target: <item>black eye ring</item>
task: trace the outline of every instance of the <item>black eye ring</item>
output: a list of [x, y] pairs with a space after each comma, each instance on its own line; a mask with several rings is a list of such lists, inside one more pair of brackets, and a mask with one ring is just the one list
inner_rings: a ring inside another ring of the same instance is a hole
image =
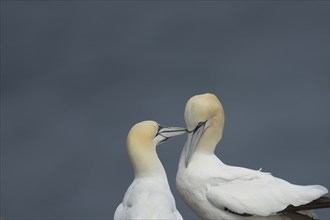
[[158, 125], [158, 129], [156, 134], [155, 137], [159, 134], [160, 134], [160, 130], [164, 128], [164, 127], [159, 124], [156, 125]]
[[194, 133], [202, 126], [207, 122], [207, 120], [203, 122], [199, 122], [196, 127], [192, 132]]

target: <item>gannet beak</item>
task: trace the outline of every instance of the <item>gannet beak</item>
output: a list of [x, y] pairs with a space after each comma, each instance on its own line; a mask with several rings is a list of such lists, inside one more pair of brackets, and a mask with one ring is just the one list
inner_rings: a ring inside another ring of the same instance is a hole
[[172, 137], [184, 134], [187, 132], [186, 128], [176, 127], [166, 127], [159, 125], [158, 126], [158, 131], [154, 139], [153, 140], [156, 145], [158, 145], [164, 142], [168, 139]]
[[189, 146], [186, 149], [185, 159], [185, 163], [186, 167], [187, 167], [193, 153], [194, 152], [198, 142], [203, 132], [205, 127], [206, 122], [207, 121], [203, 122], [198, 123], [198, 124], [194, 130], [190, 131], [188, 131], [188, 136], [187, 143], [185, 143]]

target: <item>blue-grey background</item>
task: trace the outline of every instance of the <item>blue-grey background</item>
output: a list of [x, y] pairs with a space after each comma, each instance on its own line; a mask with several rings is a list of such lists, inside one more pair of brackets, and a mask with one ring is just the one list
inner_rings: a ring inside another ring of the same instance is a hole
[[[225, 108], [226, 122], [223, 139], [215, 153], [226, 163], [266, 171], [297, 184], [320, 184], [329, 187], [329, 1], [246, 1], [183, 1], [177, 2], [153, 1], [99, 1], [95, 2], [89, 1], [1, 1], [1, 215], [6, 219], [19, 218], [28, 219], [111, 219], [127, 188], [133, 179], [133, 172], [126, 154], [125, 143], [127, 133], [132, 125], [142, 120], [153, 119], [164, 125], [184, 126], [183, 112], [186, 101], [193, 95], [208, 92], [216, 93]], [[185, 137], [181, 136], [158, 147], [158, 152], [166, 170], [179, 210], [186, 219], [197, 218], [179, 198], [175, 188], [175, 178], [178, 161]], [[329, 219], [329, 210], [317, 211], [321, 219]]]

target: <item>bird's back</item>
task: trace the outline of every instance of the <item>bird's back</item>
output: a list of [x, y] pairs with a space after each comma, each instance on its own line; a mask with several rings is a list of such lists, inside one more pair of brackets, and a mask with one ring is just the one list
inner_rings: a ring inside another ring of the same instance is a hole
[[306, 204], [314, 200], [327, 193], [327, 189], [321, 186], [316, 185], [302, 186], [292, 184], [284, 180], [275, 177], [270, 174], [255, 170], [240, 167], [230, 166], [224, 164], [214, 156], [208, 156], [208, 159], [203, 156], [197, 156], [194, 160], [187, 168], [182, 166], [179, 169], [177, 180], [177, 187], [180, 194], [184, 201], [201, 217], [214, 218], [221, 216], [230, 219], [230, 217], [239, 218], [243, 215], [252, 215], [263, 216], [274, 215], [280, 212], [290, 205], [298, 206]]

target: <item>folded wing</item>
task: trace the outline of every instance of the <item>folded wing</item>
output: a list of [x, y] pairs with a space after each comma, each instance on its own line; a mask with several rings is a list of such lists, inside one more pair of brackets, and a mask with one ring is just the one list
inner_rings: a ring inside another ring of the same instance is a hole
[[213, 184], [207, 191], [207, 198], [214, 206], [242, 215], [246, 215], [269, 216], [280, 212], [290, 205], [297, 206], [306, 204], [320, 197], [328, 192], [325, 187], [318, 185], [313, 185], [305, 186], [295, 185], [266, 173], [255, 171], [255, 174], [247, 176], [244, 174], [240, 179], [237, 175], [235, 179], [224, 181], [220, 179], [216, 180], [217, 184]]

